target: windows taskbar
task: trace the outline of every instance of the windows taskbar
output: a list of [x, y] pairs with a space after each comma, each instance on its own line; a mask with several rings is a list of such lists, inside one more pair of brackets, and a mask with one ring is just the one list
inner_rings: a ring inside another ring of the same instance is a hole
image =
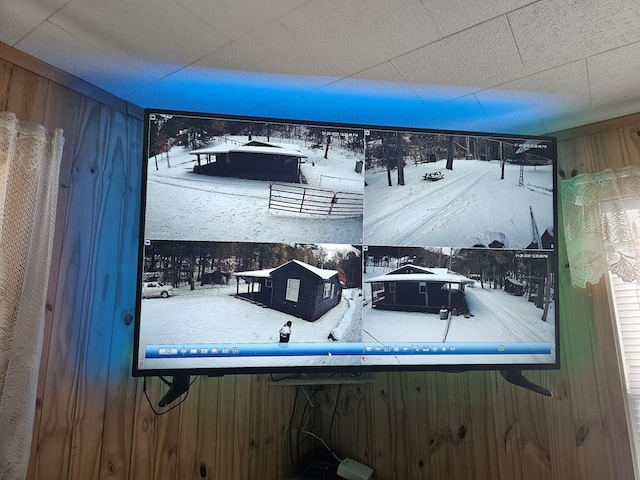
[[304, 356], [401, 355], [502, 355], [551, 354], [551, 342], [452, 342], [442, 343], [435, 342], [355, 343], [249, 343], [227, 344], [150, 344], [145, 346], [145, 358], [183, 358], [206, 357], [245, 357]]

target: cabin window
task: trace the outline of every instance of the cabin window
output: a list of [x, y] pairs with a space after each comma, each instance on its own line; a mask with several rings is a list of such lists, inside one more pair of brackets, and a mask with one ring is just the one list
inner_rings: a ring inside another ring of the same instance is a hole
[[389, 285], [389, 292], [391, 293], [395, 293], [396, 291], [396, 283], [394, 282], [390, 282]]
[[270, 278], [265, 280], [265, 287], [268, 288], [272, 288], [272, 278], [271, 280]]
[[327, 282], [328, 283], [324, 283], [324, 287], [323, 298], [331, 298], [333, 297], [332, 284]]
[[297, 302], [299, 297], [300, 283], [300, 279], [291, 278], [287, 280], [286, 300], [290, 301]]
[[419, 282], [419, 293], [422, 294], [426, 293], [427, 289], [427, 285], [426, 282]]

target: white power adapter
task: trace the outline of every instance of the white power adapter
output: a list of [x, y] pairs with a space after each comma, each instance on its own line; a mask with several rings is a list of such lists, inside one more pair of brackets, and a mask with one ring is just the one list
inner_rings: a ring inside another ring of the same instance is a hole
[[354, 460], [347, 458], [340, 463], [337, 470], [337, 475], [346, 480], [371, 480], [374, 471], [369, 467]]

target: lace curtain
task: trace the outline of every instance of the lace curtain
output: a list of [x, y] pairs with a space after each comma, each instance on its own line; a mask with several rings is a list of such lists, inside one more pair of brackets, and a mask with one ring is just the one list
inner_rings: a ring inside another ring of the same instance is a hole
[[567, 251], [573, 285], [584, 288], [587, 283], [597, 284], [607, 271], [611, 271], [627, 282], [640, 280], [640, 167], [627, 167], [622, 169], [614, 170], [609, 169], [596, 174], [582, 174], [561, 183], [561, 200], [563, 212]]
[[45, 304], [51, 256], [61, 156], [64, 141], [61, 129], [49, 133], [42, 126], [17, 120], [15, 114], [4, 112], [0, 114], [0, 437], [0, 479], [24, 479], [27, 473], [35, 412], [38, 375], [43, 339]]

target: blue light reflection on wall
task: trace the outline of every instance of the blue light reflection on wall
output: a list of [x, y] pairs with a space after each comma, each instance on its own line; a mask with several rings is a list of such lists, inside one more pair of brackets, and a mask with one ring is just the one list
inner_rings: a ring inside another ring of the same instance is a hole
[[[178, 110], [328, 122], [333, 122], [489, 132], [545, 134], [541, 117], [559, 111], [563, 106], [562, 98], [551, 94], [533, 94], [525, 92], [491, 90], [475, 94], [467, 87], [432, 85], [411, 86], [407, 84], [359, 79], [345, 79], [234, 71], [199, 67], [189, 67], [177, 73], [159, 80], [145, 88], [121, 93], [122, 97], [142, 107], [162, 108]], [[113, 79], [117, 91], [128, 83], [123, 79]]]

